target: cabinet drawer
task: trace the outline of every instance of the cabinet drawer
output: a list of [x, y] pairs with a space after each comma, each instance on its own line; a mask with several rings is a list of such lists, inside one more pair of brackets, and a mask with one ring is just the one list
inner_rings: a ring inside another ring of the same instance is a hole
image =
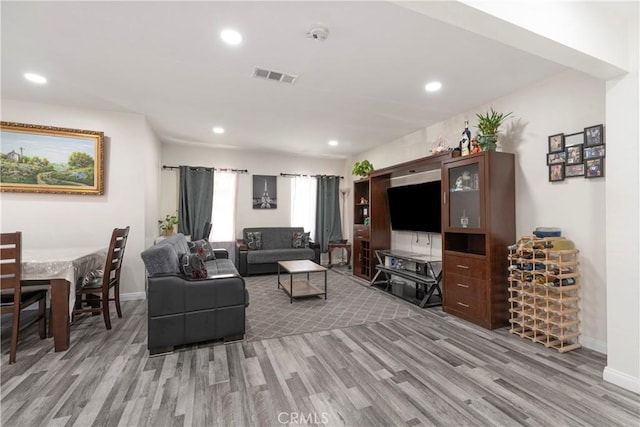
[[485, 310], [487, 305], [486, 292], [485, 292], [487, 284], [485, 280], [477, 279], [457, 274], [447, 273], [445, 279], [444, 287], [443, 291], [444, 295], [444, 304], [447, 308], [474, 318], [480, 318], [484, 316]]
[[369, 227], [364, 225], [360, 225], [358, 226], [354, 226], [354, 238], [361, 238], [368, 239], [369, 237]]
[[466, 276], [481, 279], [486, 279], [487, 269], [485, 260], [467, 257], [452, 255], [445, 255], [444, 262], [445, 262], [444, 267], [447, 273], [452, 273]]

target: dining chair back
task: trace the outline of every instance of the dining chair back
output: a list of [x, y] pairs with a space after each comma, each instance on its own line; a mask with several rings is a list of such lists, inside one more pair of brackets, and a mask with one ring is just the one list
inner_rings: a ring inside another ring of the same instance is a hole
[[211, 222], [207, 221], [205, 224], [203, 232], [203, 239], [209, 240], [212, 228], [212, 226]]
[[[76, 296], [77, 302], [73, 314], [87, 313], [88, 312], [95, 314], [102, 313], [106, 329], [111, 330], [111, 325], [109, 307], [109, 302], [114, 302], [118, 317], [122, 319], [122, 314], [120, 302], [120, 281], [121, 269], [130, 227], [124, 228], [115, 228], [112, 233], [104, 269], [101, 275], [85, 282], [76, 290]], [[113, 289], [113, 297], [110, 297], [110, 290]], [[83, 296], [86, 297], [83, 301]]]
[[41, 340], [46, 338], [46, 302], [47, 290], [41, 288], [29, 290], [22, 288], [21, 273], [22, 265], [21, 232], [0, 234], [0, 312], [4, 314], [13, 313], [9, 363], [15, 363], [16, 359], [18, 337], [20, 329], [20, 311], [38, 301], [39, 305], [38, 315], [36, 319], [23, 326], [23, 328], [35, 322], [39, 322], [39, 332]]

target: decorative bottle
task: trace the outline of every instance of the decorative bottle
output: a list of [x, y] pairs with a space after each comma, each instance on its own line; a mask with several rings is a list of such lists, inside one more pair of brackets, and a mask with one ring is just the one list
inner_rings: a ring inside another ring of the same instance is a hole
[[461, 139], [460, 144], [461, 156], [465, 156], [470, 154], [471, 134], [468, 128], [468, 121], [469, 120], [465, 121], [465, 128], [463, 132], [462, 133], [462, 141]]

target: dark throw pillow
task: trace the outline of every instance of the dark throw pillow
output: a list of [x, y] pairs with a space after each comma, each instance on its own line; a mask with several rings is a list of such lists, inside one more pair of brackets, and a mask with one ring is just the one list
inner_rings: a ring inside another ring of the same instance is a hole
[[208, 272], [203, 260], [198, 254], [181, 254], [180, 261], [180, 269], [181, 273], [190, 278], [197, 279], [205, 278], [208, 276]]
[[198, 254], [203, 261], [214, 260], [216, 259], [215, 254], [208, 240], [204, 239], [200, 239], [202, 240], [192, 241], [188, 242], [189, 249], [192, 254]]
[[246, 236], [245, 239], [248, 249], [253, 250], [258, 250], [262, 249], [262, 239], [261, 232], [246, 232]]
[[310, 232], [294, 232], [293, 234], [292, 247], [295, 248], [308, 248], [309, 246], [310, 236]]

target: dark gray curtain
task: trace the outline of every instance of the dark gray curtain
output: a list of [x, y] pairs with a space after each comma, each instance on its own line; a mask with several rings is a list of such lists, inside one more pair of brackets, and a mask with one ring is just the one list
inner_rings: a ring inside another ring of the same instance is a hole
[[329, 241], [342, 240], [342, 223], [340, 213], [339, 196], [340, 178], [336, 176], [317, 176], [317, 183], [316, 214], [316, 232], [315, 241], [321, 245], [321, 252], [327, 252]]
[[190, 235], [192, 240], [198, 240], [204, 238], [204, 233], [205, 223], [211, 222], [213, 195], [214, 169], [210, 168], [183, 166], [179, 166], [179, 223], [178, 228], [179, 232], [186, 235]]

